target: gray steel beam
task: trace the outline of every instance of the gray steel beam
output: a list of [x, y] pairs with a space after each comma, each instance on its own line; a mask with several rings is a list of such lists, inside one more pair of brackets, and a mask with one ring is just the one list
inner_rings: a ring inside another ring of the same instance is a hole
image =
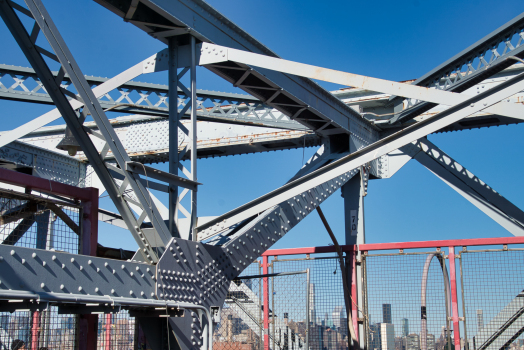
[[[247, 154], [316, 146], [320, 144], [320, 137], [310, 131], [281, 129], [222, 123], [198, 122], [197, 126], [200, 137], [197, 143], [197, 155], [199, 159], [243, 154]], [[168, 120], [162, 118], [138, 116], [129, 116], [109, 120], [132, 160], [146, 164], [150, 163], [167, 162], [169, 155]], [[55, 149], [56, 145], [62, 140], [64, 135], [65, 125], [44, 127], [20, 139], [25, 143], [65, 154], [68, 152]], [[178, 132], [178, 146], [179, 152], [185, 149], [189, 139], [184, 133]], [[95, 131], [99, 130], [94, 122], [88, 122], [83, 125]], [[91, 138], [100, 151], [102, 147], [101, 140], [93, 136]], [[84, 153], [79, 151], [75, 157], [81, 161], [88, 161]], [[189, 159], [189, 152], [179, 153], [182, 160]], [[112, 152], [108, 151], [104, 159], [108, 160], [114, 159]], [[182, 121], [180, 128], [187, 129], [188, 121]]]
[[413, 158], [424, 166], [470, 202], [515, 236], [524, 236], [524, 212], [502, 196], [444, 152], [426, 139], [419, 139], [416, 143], [407, 145], [403, 148], [412, 148], [411, 153], [420, 150]]
[[[360, 127], [374, 129], [371, 125], [352, 109], [342, 103], [331, 94], [311, 80], [259, 68], [245, 69], [247, 67], [227, 66], [225, 67], [209, 67], [211, 70], [237, 85], [249, 93], [260, 98], [269, 105], [281, 111], [288, 116], [296, 119], [302, 124], [323, 134], [330, 132], [346, 133], [350, 130], [349, 123], [356, 123]], [[186, 29], [201, 41], [214, 43], [234, 48], [276, 57], [278, 56], [235, 25], [224, 16], [203, 1], [199, 0], [184, 1], [158, 0], [143, 0], [140, 7], [129, 21], [156, 38], [167, 44], [167, 40], [161, 33], [167, 31], [166, 26], [174, 28]], [[108, 0], [94, 0], [124, 19], [130, 4]], [[147, 23], [139, 20], [145, 16], [149, 19]], [[182, 35], [181, 40], [189, 39]], [[244, 84], [237, 84], [241, 79]]]

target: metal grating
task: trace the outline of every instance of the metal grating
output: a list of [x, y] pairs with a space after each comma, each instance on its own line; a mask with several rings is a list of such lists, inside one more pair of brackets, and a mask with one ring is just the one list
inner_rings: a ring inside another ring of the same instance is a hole
[[470, 350], [521, 349], [524, 344], [524, 337], [522, 333], [524, 329], [524, 273], [524, 250], [470, 251], [461, 253], [461, 261], [463, 300], [465, 308], [465, 320], [467, 335], [462, 336], [468, 340], [466, 345]]

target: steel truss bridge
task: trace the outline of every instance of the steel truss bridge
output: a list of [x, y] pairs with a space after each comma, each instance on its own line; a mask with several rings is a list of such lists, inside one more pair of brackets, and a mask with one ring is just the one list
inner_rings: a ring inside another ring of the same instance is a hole
[[[32, 309], [37, 311], [49, 303], [81, 315], [85, 334], [95, 334], [96, 312], [106, 312], [115, 303], [138, 316], [152, 348], [212, 348], [210, 333], [232, 282], [242, 271], [339, 189], [344, 197], [347, 245], [364, 244], [363, 201], [369, 178], [388, 179], [413, 158], [516, 237], [524, 235], [524, 213], [425, 137], [429, 134], [520, 123], [524, 120], [524, 13], [515, 18], [413, 82], [395, 82], [284, 60], [201, 0], [94, 0], [168, 47], [110, 79], [84, 75], [41, 0], [0, 1], [0, 15], [32, 67], [0, 65], [0, 99], [52, 105], [57, 108], [0, 135], [0, 155], [3, 171], [0, 177], [6, 189], [25, 187], [18, 200], [37, 201], [30, 194], [51, 193], [54, 197], [41, 203], [61, 217], [58, 203], [85, 203], [82, 227], [67, 224], [80, 236], [82, 255], [18, 247], [5, 240], [0, 247], [0, 262], [9, 267], [0, 270], [0, 298], [17, 300], [13, 303], [0, 303], [2, 310]], [[217, 217], [197, 217], [197, 159], [304, 147], [319, 147], [313, 157], [284, 186]], [[127, 229], [140, 248], [125, 262], [98, 257], [96, 219]], [[225, 93], [196, 89], [196, 66], [203, 66], [248, 94]], [[168, 71], [169, 85], [134, 82], [140, 75]], [[98, 208], [97, 195], [109, 195], [118, 212]], [[340, 84], [350, 88], [328, 92], [310, 79]], [[169, 203], [161, 203], [150, 190], [168, 193]], [[108, 120], [107, 111], [117, 111], [128, 116]], [[352, 343], [364, 347], [363, 329]], [[168, 162], [170, 171], [161, 171], [152, 164]], [[16, 227], [10, 235], [18, 240], [24, 233]], [[66, 125], [45, 126], [61, 117]], [[87, 340], [81, 347], [94, 349], [97, 344]], [[354, 283], [359, 284], [361, 271], [357, 265]], [[50, 62], [61, 67], [52, 72]], [[101, 279], [100, 268], [108, 269]], [[30, 271], [39, 271], [36, 279]]]

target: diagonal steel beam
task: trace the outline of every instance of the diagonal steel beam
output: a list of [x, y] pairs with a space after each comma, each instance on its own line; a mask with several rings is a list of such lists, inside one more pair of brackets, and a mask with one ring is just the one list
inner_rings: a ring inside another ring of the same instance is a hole
[[348, 176], [350, 171], [407, 144], [436, 131], [445, 126], [485, 109], [518, 92], [524, 88], [524, 73], [497, 86], [464, 102], [458, 104], [436, 115], [382, 139], [362, 149], [324, 167], [287, 184], [263, 196], [233, 210], [197, 228], [199, 232], [211, 229], [219, 232], [239, 222], [255, 215], [295, 196], [302, 195], [312, 188], [339, 176]]
[[524, 212], [494, 190], [452, 158], [428, 140], [423, 138], [412, 144], [407, 145], [403, 148], [409, 148], [419, 152], [412, 158], [415, 159], [457, 192], [515, 236], [524, 236]]
[[[466, 101], [470, 96], [435, 89], [431, 89], [414, 85], [379, 79], [295, 62], [215, 45], [203, 43], [200, 58], [200, 65], [211, 66], [227, 62], [231, 62], [245, 64], [296, 75], [338, 84], [360, 88], [378, 92], [406, 97], [428, 102], [450, 106]], [[487, 112], [502, 115], [518, 119], [524, 119], [524, 106], [516, 104], [496, 104], [484, 109]], [[218, 51], [218, 55], [213, 54]]]

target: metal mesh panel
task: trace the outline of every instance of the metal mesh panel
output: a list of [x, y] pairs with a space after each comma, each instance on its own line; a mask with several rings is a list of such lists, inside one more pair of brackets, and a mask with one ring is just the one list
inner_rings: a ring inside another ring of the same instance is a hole
[[50, 310], [43, 311], [38, 314], [39, 324], [37, 328], [38, 330], [38, 349], [45, 348], [49, 349], [72, 350], [76, 348], [77, 332], [77, 315], [71, 314], [58, 314], [58, 307], [51, 307]]
[[[263, 314], [262, 279], [258, 278], [251, 278], [249, 279], [242, 279], [232, 282], [221, 313], [221, 319], [220, 323], [216, 325], [214, 332], [213, 346], [214, 350], [263, 350]], [[260, 275], [262, 272], [258, 260], [249, 266], [240, 276], [247, 276]]]
[[[392, 350], [440, 350], [448, 348], [451, 340], [446, 329], [450, 328], [447, 318], [444, 278], [442, 268], [437, 257], [440, 253], [373, 255], [364, 256], [365, 286], [366, 325], [365, 330], [369, 349]], [[426, 293], [423, 294], [424, 280], [426, 280]], [[426, 345], [422, 340], [426, 333]], [[423, 273], [427, 267], [427, 274]], [[423, 298], [425, 294], [425, 308]]]
[[125, 310], [118, 312], [119, 313], [99, 315], [98, 322], [98, 331], [97, 348], [107, 350], [111, 349], [124, 350], [133, 350], [135, 342], [135, 318], [129, 316], [129, 312]]
[[[5, 244], [31, 248], [45, 249], [49, 250], [53, 249], [73, 253], [78, 253], [79, 247], [78, 235], [59, 217], [51, 210], [49, 202], [34, 196], [24, 199], [18, 195], [1, 192], [0, 197], [0, 243]], [[73, 206], [57, 205], [76, 225], [80, 225], [79, 218], [79, 208]]]
[[[79, 239], [77, 234], [59, 217], [50, 209], [53, 204], [57, 205], [71, 220], [75, 225], [80, 226], [79, 207], [62, 203], [54, 203], [46, 198], [31, 195], [2, 191], [0, 195], [0, 243], [30, 248], [47, 249], [53, 249], [73, 253], [79, 253]], [[26, 348], [71, 350], [76, 348], [75, 344], [77, 337], [77, 315], [65, 314], [58, 314], [58, 307], [50, 306], [48, 310], [33, 313], [29, 312], [0, 313], [0, 340], [6, 349], [10, 349], [14, 341], [19, 340], [23, 341]]]
[[524, 337], [522, 333], [524, 329], [524, 291], [524, 250], [511, 250], [509, 251], [493, 251], [461, 252], [462, 286], [468, 344], [469, 350], [490, 349], [520, 349], [524, 344]]
[[[342, 279], [338, 259], [333, 257], [316, 257], [308, 259], [278, 259], [272, 261], [272, 269], [274, 273], [304, 271], [309, 269], [309, 304], [308, 301], [308, 293], [307, 274], [302, 274], [270, 278], [270, 298], [273, 314], [270, 331], [272, 335], [271, 348], [281, 350], [296, 350], [307, 349], [307, 342], [310, 350], [334, 349], [341, 350], [347, 349], [348, 340], [346, 324], [347, 320], [343, 292]], [[309, 319], [309, 337], [306, 338], [307, 323], [306, 319], [307, 315]], [[283, 335], [287, 333], [287, 338]]]

